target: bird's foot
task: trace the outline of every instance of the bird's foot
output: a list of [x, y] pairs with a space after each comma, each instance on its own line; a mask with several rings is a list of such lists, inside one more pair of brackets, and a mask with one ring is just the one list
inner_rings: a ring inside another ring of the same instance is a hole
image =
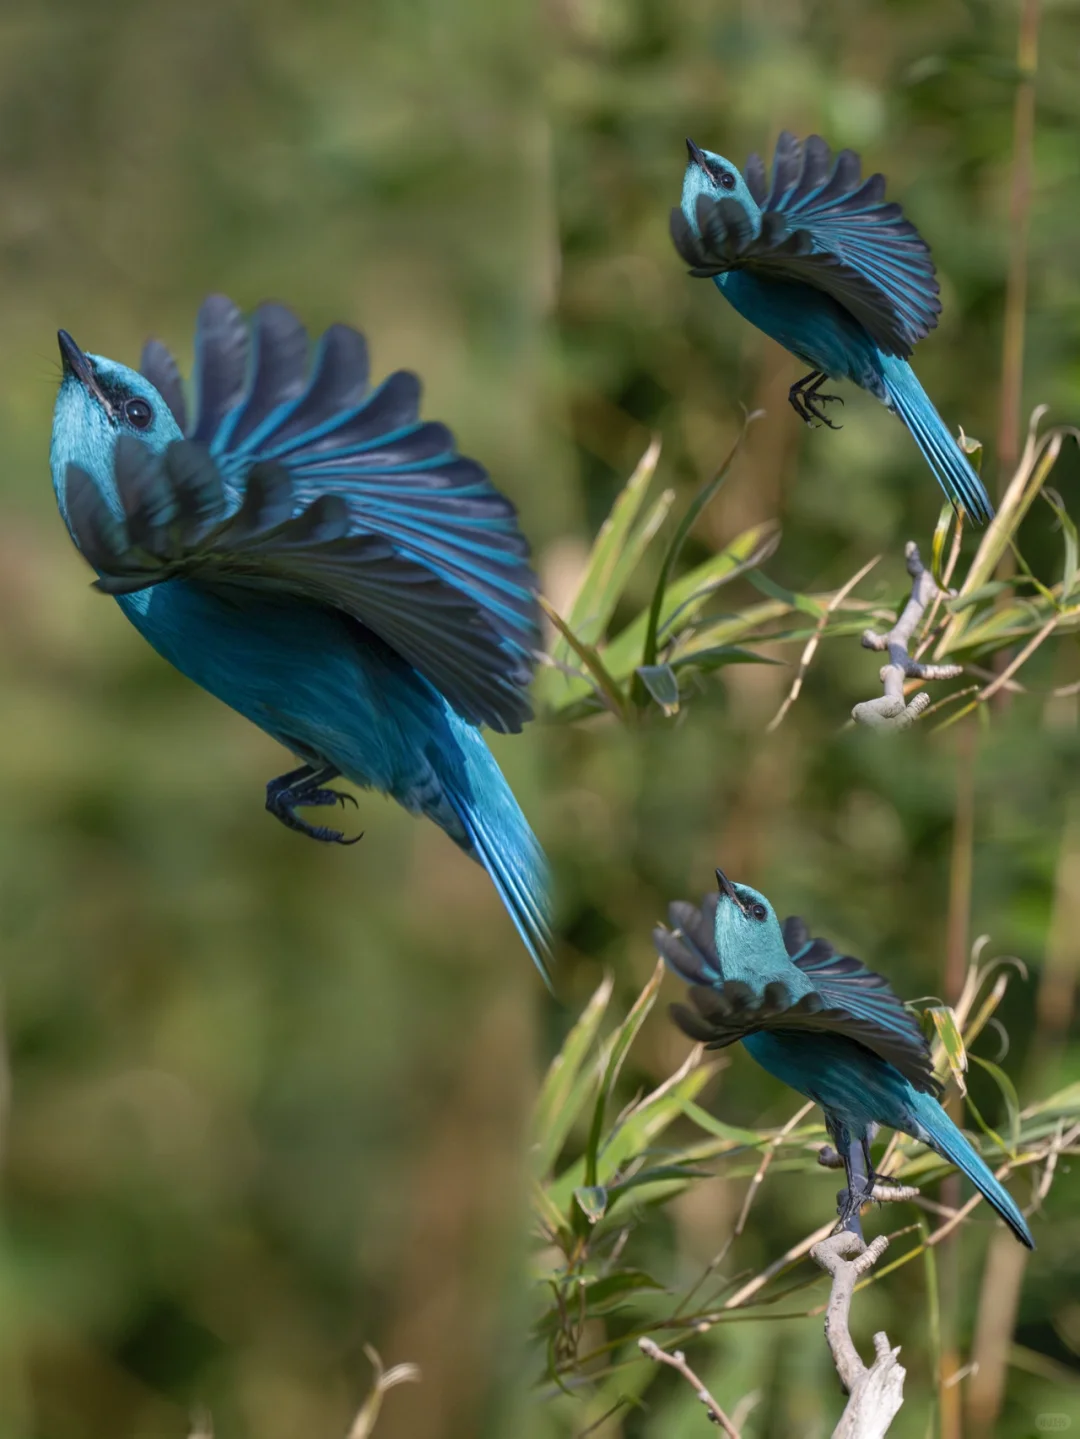
[[842, 426], [831, 421], [821, 408], [821, 404], [835, 402], [844, 404], [843, 398], [837, 395], [814, 392], [806, 394], [802, 399], [807, 412], [806, 421], [809, 427], [814, 428], [816, 422], [835, 431], [842, 429]]
[[865, 1188], [860, 1187], [853, 1190], [845, 1188], [838, 1192], [837, 1197], [838, 1230], [847, 1230], [862, 1238], [861, 1215], [862, 1208], [873, 1199], [873, 1187], [872, 1183]]
[[789, 387], [789, 401], [798, 416], [811, 428], [822, 425], [834, 430], [843, 428], [829, 419], [822, 408], [825, 403], [844, 402], [842, 396], [820, 393], [820, 387], [827, 377], [825, 373], [818, 371], [813, 371]]
[[288, 828], [321, 842], [348, 845], [356, 844], [363, 836], [363, 832], [349, 839], [340, 831], [327, 826], [314, 825], [301, 818], [295, 811], [301, 807], [328, 807], [340, 804], [343, 808], [349, 803], [358, 808], [355, 798], [350, 794], [325, 787], [325, 782], [337, 776], [339, 772], [331, 767], [315, 770], [308, 765], [267, 783], [266, 809]]

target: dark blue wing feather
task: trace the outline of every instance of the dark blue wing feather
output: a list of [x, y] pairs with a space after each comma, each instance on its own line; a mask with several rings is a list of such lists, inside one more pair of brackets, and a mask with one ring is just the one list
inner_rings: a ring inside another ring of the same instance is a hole
[[[196, 336], [197, 417], [190, 434], [208, 445], [227, 487], [238, 494], [255, 465], [273, 464], [287, 471], [296, 505], [304, 508], [322, 495], [336, 494], [348, 508], [350, 536], [378, 536], [408, 565], [424, 569], [474, 609], [480, 621], [498, 637], [504, 652], [502, 680], [521, 691], [516, 706], [499, 705], [485, 716], [485, 723], [515, 730], [530, 713], [524, 694], [540, 644], [536, 580], [512, 504], [495, 489], [482, 466], [457, 454], [451, 432], [442, 425], [419, 419], [420, 381], [410, 372], [397, 372], [375, 387], [370, 386], [366, 343], [361, 335], [345, 325], [333, 325], [322, 337], [309, 370], [308, 335], [288, 309], [275, 303], [261, 306], [253, 316], [250, 336], [239, 310], [223, 297], [211, 296], [201, 309]], [[423, 621], [432, 625], [431, 646], [441, 644], [438, 614], [424, 608]], [[412, 592], [405, 586], [397, 598], [405, 606]], [[476, 716], [476, 704], [461, 711]]]
[[[790, 227], [808, 230], [816, 249], [832, 253], [878, 288], [894, 311], [909, 348], [937, 325], [940, 309], [939, 288], [928, 246], [897, 204], [885, 201], [885, 177], [878, 173], [863, 179], [858, 154], [844, 149], [834, 159], [828, 143], [815, 134], [802, 143], [786, 131], [779, 138], [774, 156], [771, 186], [761, 206], [765, 212], [783, 215]], [[754, 155], [747, 167], [756, 174], [764, 172], [760, 159]]]
[[247, 382], [248, 360], [248, 335], [242, 314], [226, 296], [210, 295], [200, 308], [196, 324], [194, 385], [197, 411], [192, 425], [185, 433], [192, 439], [208, 444], [226, 417], [242, 400]]
[[806, 284], [830, 296], [856, 319], [885, 353], [906, 357], [912, 349], [907, 320], [880, 285], [838, 252], [820, 245], [807, 227], [794, 225], [782, 210], [767, 210], [761, 215], [760, 228], [740, 200], [728, 195], [717, 199], [701, 194], [696, 201], [696, 233], [679, 208], [671, 212], [671, 233], [676, 248], [696, 277], [715, 277], [728, 271], [743, 270], [773, 281]]
[[757, 994], [741, 981], [724, 980], [715, 944], [714, 927], [717, 895], [708, 896], [700, 908], [681, 901], [669, 906], [669, 928], [657, 925], [653, 936], [655, 946], [670, 968], [690, 985], [691, 1006], [672, 1006], [673, 1017], [689, 1036], [714, 1048], [724, 1047], [759, 1030], [814, 1030], [845, 1034], [897, 1068], [918, 1089], [934, 1093], [940, 1088], [933, 1074], [928, 1045], [914, 1016], [903, 1005], [885, 980], [854, 957], [838, 955], [825, 939], [811, 939], [804, 921], [794, 916], [784, 923], [785, 945], [793, 964], [815, 984], [814, 992], [795, 998], [783, 980], [774, 979]]
[[162, 342], [151, 338], [144, 346], [140, 363], [140, 373], [151, 383], [166, 402], [180, 430], [186, 432], [188, 423], [186, 402], [181, 374], [174, 358]]
[[105, 499], [81, 469], [71, 465], [66, 476], [67, 505], [73, 538], [99, 574], [98, 587], [113, 594], [131, 593], [179, 577], [218, 591], [275, 590], [335, 610], [377, 636], [430, 681], [466, 719], [506, 730], [521, 725], [527, 707], [528, 666], [515, 660], [476, 604], [430, 569], [402, 553], [380, 534], [355, 529], [347, 502], [339, 495], [325, 492], [308, 501], [300, 499], [287, 469], [267, 462], [254, 465], [244, 478], [238, 506], [205, 445], [178, 440], [159, 456], [133, 437], [121, 436], [116, 445], [115, 482], [123, 518], [113, 516]]

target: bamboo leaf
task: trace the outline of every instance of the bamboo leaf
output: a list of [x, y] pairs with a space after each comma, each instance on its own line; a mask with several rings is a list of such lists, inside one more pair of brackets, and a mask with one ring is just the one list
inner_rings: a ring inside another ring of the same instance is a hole
[[730, 664], [745, 663], [776, 665], [782, 666], [784, 662], [738, 646], [726, 645], [692, 651], [674, 658], [670, 661], [670, 668], [678, 674], [687, 669], [694, 669], [707, 673]]
[[962, 1095], [967, 1095], [967, 1090], [964, 1075], [967, 1069], [967, 1053], [961, 1033], [957, 1025], [954, 1011], [949, 1006], [931, 1006], [926, 1012], [930, 1017], [935, 1028], [951, 1073]]
[[580, 640], [549, 603], [541, 595], [540, 603], [548, 617], [578, 655], [595, 682], [599, 694], [616, 714], [625, 719], [627, 711], [626, 699], [617, 683], [607, 670], [596, 649]]
[[596, 989], [550, 1065], [543, 1081], [534, 1107], [533, 1132], [537, 1155], [537, 1171], [542, 1175], [548, 1173], [554, 1164], [569, 1132], [583, 1107], [588, 1088], [577, 1084], [595, 1041], [613, 990], [614, 978], [608, 974]]
[[578, 1186], [574, 1191], [574, 1199], [583, 1215], [590, 1225], [596, 1224], [605, 1214], [608, 1204], [608, 1194], [606, 1189], [603, 1185]]
[[659, 631], [665, 596], [673, 569], [686, 539], [695, 522], [722, 485], [745, 436], [748, 426], [756, 416], [749, 416], [734, 444], [713, 478], [700, 489], [679, 524], [665, 555], [648, 614], [645, 637], [640, 662], [647, 667], [656, 663]]
[[933, 535], [931, 551], [931, 570], [933, 579], [939, 588], [943, 587], [945, 548], [956, 514], [950, 502], [946, 501], [942, 505]]
[[649, 666], [639, 666], [635, 672], [651, 699], [658, 705], [666, 717], [673, 717], [679, 711], [679, 685], [674, 671], [667, 663]]
[[1019, 1143], [1021, 1130], [1019, 1098], [1015, 1086], [1010, 1078], [998, 1065], [972, 1053], [969, 1057], [993, 1078], [1001, 1093], [1006, 1106], [1009, 1121], [1010, 1143], [1010, 1152], [1015, 1155]]
[[674, 496], [659, 502], [643, 524], [637, 525], [661, 452], [661, 438], [655, 435], [600, 529], [592, 546], [583, 579], [568, 616], [568, 623], [575, 633], [589, 644], [599, 641], [632, 572], [645, 548], [663, 520]]
[[593, 1119], [585, 1154], [585, 1186], [591, 1188], [597, 1184], [597, 1165], [606, 1107], [625, 1058], [644, 1021], [654, 1004], [664, 973], [664, 963], [660, 959], [651, 977], [611, 1041], [607, 1062], [594, 1108]]
[[748, 571], [747, 578], [760, 592], [772, 598], [782, 601], [792, 608], [797, 609], [818, 618], [822, 615], [822, 608], [809, 596], [786, 589], [778, 584], [759, 570]]

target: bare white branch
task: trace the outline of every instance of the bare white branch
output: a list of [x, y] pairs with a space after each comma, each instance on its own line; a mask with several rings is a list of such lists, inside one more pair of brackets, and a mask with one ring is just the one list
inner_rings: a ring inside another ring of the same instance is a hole
[[868, 1247], [852, 1230], [842, 1230], [815, 1245], [809, 1254], [833, 1279], [825, 1320], [825, 1333], [840, 1380], [850, 1398], [832, 1439], [883, 1439], [903, 1402], [903, 1388], [906, 1372], [898, 1361], [899, 1349], [893, 1349], [883, 1331], [874, 1336], [875, 1362], [867, 1369], [849, 1334], [849, 1312], [857, 1281], [876, 1263], [888, 1246], [887, 1236], [877, 1236]]
[[963, 673], [962, 666], [951, 664], [925, 664], [911, 656], [909, 648], [927, 607], [938, 602], [944, 597], [931, 572], [924, 566], [916, 543], [908, 542], [905, 551], [908, 572], [912, 579], [911, 595], [893, 628], [883, 635], [871, 629], [865, 631], [861, 642], [866, 649], [888, 652], [889, 662], [879, 670], [884, 692], [881, 697], [858, 704], [852, 709], [852, 718], [858, 723], [881, 729], [903, 729], [908, 727], [930, 706], [930, 696], [922, 689], [907, 702], [903, 688], [907, 679], [938, 680], [954, 678]]

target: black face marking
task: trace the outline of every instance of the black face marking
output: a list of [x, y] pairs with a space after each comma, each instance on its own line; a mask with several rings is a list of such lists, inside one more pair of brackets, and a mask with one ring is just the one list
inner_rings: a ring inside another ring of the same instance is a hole
[[709, 174], [714, 181], [725, 190], [731, 190], [735, 188], [736, 180], [733, 172], [714, 162], [710, 162], [708, 168]]
[[152, 425], [154, 417], [153, 411], [149, 403], [141, 397], [134, 397], [125, 401], [122, 408], [123, 417], [127, 423], [137, 430], [146, 430]]

